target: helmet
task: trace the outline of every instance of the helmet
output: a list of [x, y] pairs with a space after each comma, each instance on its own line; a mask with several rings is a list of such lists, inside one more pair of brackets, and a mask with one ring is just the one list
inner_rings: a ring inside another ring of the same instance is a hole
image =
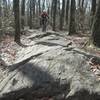
[[46, 12], [46, 10], [43, 10], [43, 12]]

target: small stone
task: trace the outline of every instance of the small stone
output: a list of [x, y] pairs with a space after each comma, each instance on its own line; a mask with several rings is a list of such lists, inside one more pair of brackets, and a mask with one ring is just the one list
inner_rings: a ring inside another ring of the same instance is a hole
[[100, 70], [96, 69], [95, 74], [96, 75], [100, 76]]

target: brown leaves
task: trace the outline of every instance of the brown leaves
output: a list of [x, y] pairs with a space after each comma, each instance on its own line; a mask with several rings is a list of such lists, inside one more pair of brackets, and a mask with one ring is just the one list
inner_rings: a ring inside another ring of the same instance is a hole
[[93, 57], [89, 60], [89, 64], [92, 66], [90, 67], [92, 72], [98, 77], [98, 80], [100, 80], [100, 59], [95, 57]]
[[0, 54], [1, 58], [7, 62], [12, 62], [14, 59], [15, 61], [16, 51], [14, 48], [15, 48], [14, 45], [15, 44], [13, 40], [13, 37], [9, 36], [5, 36], [5, 38], [4, 36], [0, 44]]

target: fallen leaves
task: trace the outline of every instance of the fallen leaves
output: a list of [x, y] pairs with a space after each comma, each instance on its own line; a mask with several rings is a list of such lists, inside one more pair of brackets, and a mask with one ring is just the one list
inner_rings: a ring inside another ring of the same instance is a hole
[[3, 60], [7, 63], [12, 63], [15, 59], [16, 54], [16, 50], [14, 46], [15, 43], [14, 42], [13, 37], [9, 36], [5, 36], [5, 38], [4, 36], [0, 44], [0, 55]]
[[100, 59], [95, 57], [92, 57], [91, 59], [90, 57], [89, 64], [91, 67], [90, 67], [92, 72], [98, 77], [98, 80], [100, 80]]

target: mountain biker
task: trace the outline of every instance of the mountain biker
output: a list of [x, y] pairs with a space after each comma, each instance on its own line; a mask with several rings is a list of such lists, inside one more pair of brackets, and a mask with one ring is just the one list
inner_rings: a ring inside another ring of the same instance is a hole
[[41, 30], [46, 31], [46, 27], [47, 21], [49, 17], [46, 11], [47, 10], [43, 10], [43, 13], [42, 11], [40, 18], [41, 16], [40, 21], [40, 25], [44, 26], [43, 27], [43, 29]]

